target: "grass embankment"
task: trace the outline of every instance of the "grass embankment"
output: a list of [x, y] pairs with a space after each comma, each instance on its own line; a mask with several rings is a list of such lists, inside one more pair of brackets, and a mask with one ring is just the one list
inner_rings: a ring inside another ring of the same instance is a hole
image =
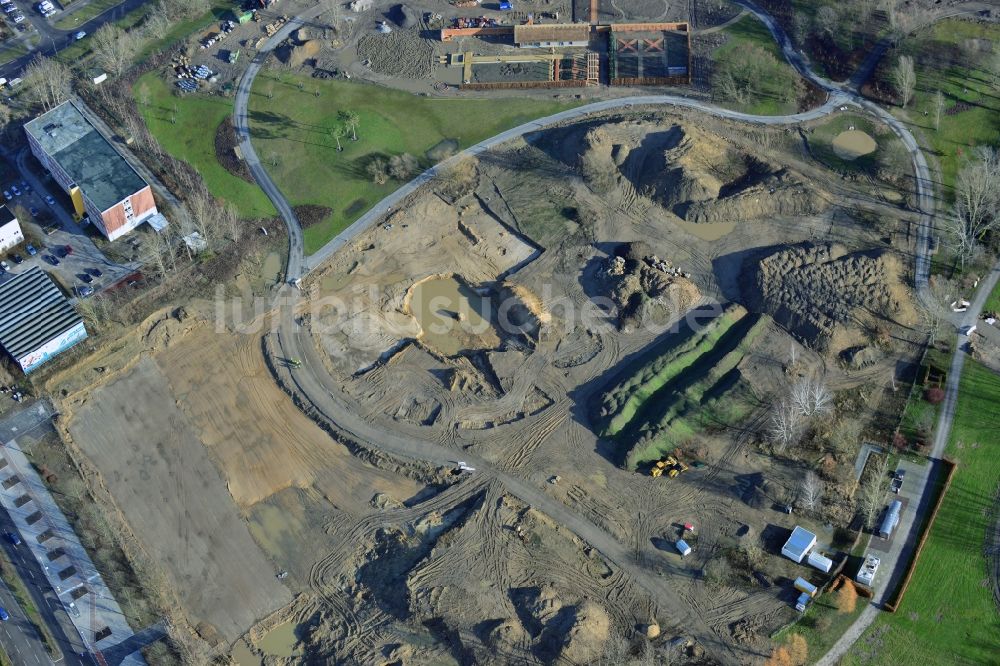
[[217, 128], [233, 111], [233, 101], [222, 97], [197, 95], [176, 97], [162, 77], [152, 72], [138, 79], [133, 90], [136, 94], [145, 87], [149, 94], [149, 105], [137, 104], [151, 132], [167, 152], [189, 164], [200, 173], [212, 193], [235, 206], [244, 218], [274, 216], [276, 211], [261, 189], [256, 185], [231, 174], [218, 162], [215, 152], [215, 136]]
[[69, 30], [74, 29], [95, 17], [121, 4], [123, 0], [91, 0], [74, 11], [74, 5], [69, 5], [67, 10], [54, 22], [54, 27], [63, 30]]
[[996, 454], [1000, 441], [995, 415], [1000, 399], [1000, 377], [970, 359], [962, 376], [959, 399], [947, 455], [960, 464], [937, 516], [902, 604], [895, 614], [882, 614], [842, 662], [846, 664], [894, 664], [919, 663], [923, 665], [980, 664], [995, 663], [1000, 650], [1000, 618], [992, 593], [987, 560], [984, 555], [985, 538], [998, 516], [989, 510], [995, 505], [1000, 475], [1000, 458]]
[[777, 645], [787, 645], [793, 635], [803, 636], [807, 644], [809, 660], [805, 663], [812, 663], [828, 651], [859, 616], [868, 604], [868, 600], [863, 597], [858, 598], [854, 611], [849, 613], [840, 612], [836, 607], [837, 591], [828, 591], [810, 604], [798, 620], [775, 637]]
[[[952, 187], [959, 168], [973, 146], [985, 144], [1000, 145], [1000, 97], [990, 84], [987, 68], [990, 51], [978, 45], [992, 43], [994, 51], [1000, 43], [1000, 26], [949, 19], [937, 23], [902, 43], [900, 53], [913, 56], [916, 65], [917, 85], [913, 100], [904, 112], [911, 124], [923, 130], [925, 138], [937, 155], [946, 189]], [[934, 97], [939, 89], [945, 97], [945, 108], [938, 131], [934, 129], [935, 111]], [[879, 76], [886, 81], [896, 61], [894, 57], [887, 57], [880, 67]]]
[[[321, 222], [305, 230], [305, 252], [312, 253], [402, 184], [390, 178], [384, 185], [374, 184], [366, 169], [375, 158], [386, 160], [406, 152], [417, 158], [422, 169], [434, 163], [427, 151], [445, 141], [454, 140], [459, 150], [525, 122], [570, 108], [579, 102], [547, 101], [519, 97], [501, 100], [426, 98], [362, 83], [334, 80], [322, 80], [282, 73], [265, 72], [257, 77], [250, 103], [250, 124], [256, 153], [292, 205], [316, 205], [329, 207], [334, 211]], [[341, 124], [337, 113], [348, 110], [359, 115], [358, 141], [342, 137], [340, 153], [330, 128]], [[182, 107], [187, 99], [178, 101]]]
[[[712, 83], [714, 97], [723, 105], [748, 113], [760, 115], [781, 115], [796, 112], [798, 96], [802, 88], [799, 75], [785, 60], [773, 37], [765, 25], [752, 15], [748, 15], [722, 31], [727, 37], [726, 43], [714, 50], [711, 56], [714, 64]], [[730, 76], [736, 88], [741, 92], [743, 99], [734, 99], [731, 90], [724, 82]]]
[[1000, 283], [999, 281], [984, 304], [983, 313], [1000, 313]]
[[600, 412], [604, 416], [598, 432], [615, 441], [620, 459], [631, 469], [658, 459], [701, 430], [733, 423], [746, 416], [749, 405], [742, 399], [736, 367], [760, 333], [767, 327], [769, 319], [741, 312], [727, 312], [711, 322], [706, 328], [688, 337], [679, 345], [674, 344], [651, 361], [647, 361], [631, 375], [617, 384], [601, 398]]

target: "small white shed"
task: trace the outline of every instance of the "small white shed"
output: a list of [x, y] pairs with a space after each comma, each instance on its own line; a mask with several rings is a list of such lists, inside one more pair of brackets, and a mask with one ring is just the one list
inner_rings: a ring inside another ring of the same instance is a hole
[[811, 566], [827, 574], [831, 569], [833, 565], [833, 561], [832, 560], [817, 552], [813, 551], [808, 554], [807, 563]]
[[686, 541], [682, 540], [678, 540], [675, 544], [677, 551], [684, 557], [690, 554], [692, 550], [690, 546]]

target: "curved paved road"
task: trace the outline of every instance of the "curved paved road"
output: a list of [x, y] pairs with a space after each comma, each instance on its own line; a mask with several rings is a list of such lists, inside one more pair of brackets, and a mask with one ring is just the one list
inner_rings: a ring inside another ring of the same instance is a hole
[[[320, 13], [317, 9], [295, 18], [266, 44], [241, 81], [237, 95], [234, 119], [243, 153], [257, 182], [281, 213], [290, 233], [287, 281], [293, 284], [370, 226], [409, 195], [461, 159], [483, 153], [500, 144], [553, 125], [603, 111], [642, 105], [671, 105], [694, 109], [724, 118], [765, 125], [795, 124], [825, 116], [848, 103], [877, 116], [895, 132], [910, 153], [914, 171], [914, 187], [921, 218], [918, 230], [915, 272], [916, 287], [922, 291], [926, 284], [929, 264], [927, 250], [934, 206], [933, 185], [927, 164], [913, 135], [887, 111], [864, 99], [849, 84], [837, 85], [815, 74], [774, 20], [748, 0], [736, 0], [767, 25], [791, 66], [829, 94], [825, 104], [808, 112], [781, 116], [755, 116], [720, 108], [681, 96], [667, 95], [630, 97], [593, 103], [521, 125], [482, 142], [424, 172], [385, 199], [313, 255], [304, 258], [301, 229], [291, 207], [261, 165], [251, 144], [246, 111], [253, 80], [267, 55], [297, 27]], [[355, 439], [396, 455], [444, 465], [454, 458], [457, 452], [434, 443], [412, 439], [373, 426], [344, 401], [333, 378], [322, 370], [323, 364], [307, 335], [296, 325], [293, 314], [297, 294], [290, 295], [282, 311], [278, 331], [278, 344], [283, 356], [304, 359], [303, 368], [292, 372], [293, 382], [318, 411]], [[546, 513], [579, 536], [626, 572], [664, 606], [670, 607], [687, 631], [698, 638], [716, 657], [729, 664], [742, 660], [733, 647], [719, 638], [668, 583], [637, 563], [630, 550], [602, 529], [518, 477], [497, 470], [474, 454], [462, 451], [462, 456], [482, 473], [498, 480], [515, 496]], [[851, 629], [848, 647], [875, 616], [875, 609], [868, 609]], [[951, 425], [948, 409], [939, 426], [939, 437], [945, 442]], [[949, 375], [956, 387], [961, 368]], [[862, 67], [871, 69], [877, 61], [873, 56]]]

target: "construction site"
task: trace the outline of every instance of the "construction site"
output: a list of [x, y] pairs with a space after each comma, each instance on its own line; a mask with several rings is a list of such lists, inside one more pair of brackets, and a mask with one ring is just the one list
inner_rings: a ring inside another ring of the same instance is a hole
[[[501, 146], [482, 159], [462, 161], [330, 258], [305, 281], [294, 333], [305, 343], [303, 358], [284, 358], [272, 294], [258, 286], [258, 307], [193, 301], [157, 312], [114, 346], [99, 348], [48, 381], [61, 392], [61, 432], [74, 455], [87, 462], [137, 543], [155, 562], [177, 637], [205, 659], [229, 653], [242, 666], [284, 659], [368, 663], [587, 663], [649, 652], [697, 663], [742, 663], [770, 653], [770, 634], [796, 617], [792, 580], [803, 576], [822, 588], [827, 577], [779, 555], [792, 527], [802, 524], [819, 538], [816, 548], [841, 563], [846, 559], [856, 446], [834, 452], [817, 440], [776, 456], [763, 432], [768, 405], [799, 378], [821, 375], [838, 397], [824, 428], [847, 416], [878, 437], [897, 363], [906, 361], [912, 320], [903, 261], [857, 213], [856, 192], [846, 181], [820, 187], [823, 169], [775, 129], [763, 154], [758, 135], [723, 121], [639, 108], [554, 127]], [[804, 459], [830, 458], [822, 507], [789, 515], [781, 508], [796, 503]], [[455, 460], [435, 465], [384, 453], [378, 443], [396, 439], [442, 446]], [[295, 378], [306, 370], [325, 379], [336, 413], [319, 411]], [[870, 211], [896, 223], [901, 214], [889, 204], [869, 203]], [[866, 349], [864, 366], [842, 361]]]

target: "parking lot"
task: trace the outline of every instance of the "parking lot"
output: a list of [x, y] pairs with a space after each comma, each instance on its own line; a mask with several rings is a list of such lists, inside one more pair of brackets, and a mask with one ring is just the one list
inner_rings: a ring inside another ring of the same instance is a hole
[[[5, 203], [11, 211], [28, 211], [27, 215], [18, 215], [26, 241], [0, 257], [7, 265], [0, 282], [37, 265], [50, 274], [72, 296], [88, 294], [84, 287], [91, 287], [96, 292], [117, 282], [134, 271], [137, 266], [118, 264], [110, 261], [73, 219], [64, 204], [69, 199], [59, 192], [51, 193], [23, 164], [28, 157], [19, 155], [18, 166], [21, 177], [15, 181], [9, 178], [0, 184]], [[33, 244], [36, 253], [32, 256], [26, 247]]]

